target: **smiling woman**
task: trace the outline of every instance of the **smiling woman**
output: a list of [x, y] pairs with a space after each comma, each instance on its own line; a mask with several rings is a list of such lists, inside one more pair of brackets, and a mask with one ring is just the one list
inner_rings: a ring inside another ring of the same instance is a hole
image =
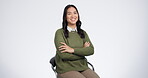
[[55, 40], [54, 38], [56, 49], [56, 57], [55, 61], [57, 66], [56, 65], [56, 70], [60, 78], [99, 78], [99, 76], [93, 71], [89, 68], [87, 64], [87, 60], [85, 56], [88, 56], [94, 54], [94, 48], [87, 34], [84, 30], [81, 29], [81, 23], [78, 10], [77, 9], [74, 5], [67, 5], [64, 10], [63, 17], [63, 24], [62, 22], [63, 27], [62, 28], [57, 30], [55, 34]]
[[75, 25], [78, 20], [78, 14], [75, 8], [74, 7], [70, 7], [69, 9], [68, 7], [67, 14], [67, 18], [68, 26], [72, 27], [70, 28], [75, 28], [77, 26]]

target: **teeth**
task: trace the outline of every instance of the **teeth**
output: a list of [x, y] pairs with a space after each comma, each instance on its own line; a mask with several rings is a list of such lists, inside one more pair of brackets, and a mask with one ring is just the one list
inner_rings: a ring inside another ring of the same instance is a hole
[[72, 19], [70, 20], [75, 21], [77, 19]]

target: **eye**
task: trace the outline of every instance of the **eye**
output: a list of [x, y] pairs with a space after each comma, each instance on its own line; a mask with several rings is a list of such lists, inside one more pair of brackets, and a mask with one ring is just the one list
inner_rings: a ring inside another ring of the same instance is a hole
[[74, 13], [75, 14], [77, 14], [76, 10]]
[[70, 11], [69, 13], [68, 11], [67, 15], [71, 15]]

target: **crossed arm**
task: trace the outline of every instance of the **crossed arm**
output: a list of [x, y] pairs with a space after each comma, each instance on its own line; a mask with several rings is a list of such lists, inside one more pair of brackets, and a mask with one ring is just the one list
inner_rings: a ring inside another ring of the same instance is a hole
[[[61, 53], [67, 53], [65, 52], [70, 53], [74, 53], [74, 51], [75, 53], [74, 48], [69, 47], [66, 43], [62, 42], [59, 43], [62, 44], [59, 48], [59, 51], [61, 51]], [[85, 42], [83, 48], [88, 47], [90, 46], [90, 42]]]
[[92, 44], [90, 40], [89, 39], [88, 35], [86, 34], [84, 41], [85, 42], [82, 48], [74, 48], [67, 45], [64, 36], [63, 38], [63, 34], [62, 31], [58, 30], [57, 29], [55, 36], [55, 40], [54, 38], [56, 48], [57, 50], [57, 54], [62, 58], [60, 59], [67, 60], [76, 60], [81, 59], [86, 57], [84, 56], [88, 56], [93, 54], [94, 53], [94, 49]]

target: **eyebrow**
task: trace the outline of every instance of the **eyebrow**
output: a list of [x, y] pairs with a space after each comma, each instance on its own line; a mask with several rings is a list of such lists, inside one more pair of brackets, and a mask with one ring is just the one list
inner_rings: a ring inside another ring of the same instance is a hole
[[[73, 13], [71, 12], [66, 12], [69, 13]], [[78, 11], [73, 11], [76, 12]]]
[[66, 12], [69, 13], [73, 13], [71, 12]]

